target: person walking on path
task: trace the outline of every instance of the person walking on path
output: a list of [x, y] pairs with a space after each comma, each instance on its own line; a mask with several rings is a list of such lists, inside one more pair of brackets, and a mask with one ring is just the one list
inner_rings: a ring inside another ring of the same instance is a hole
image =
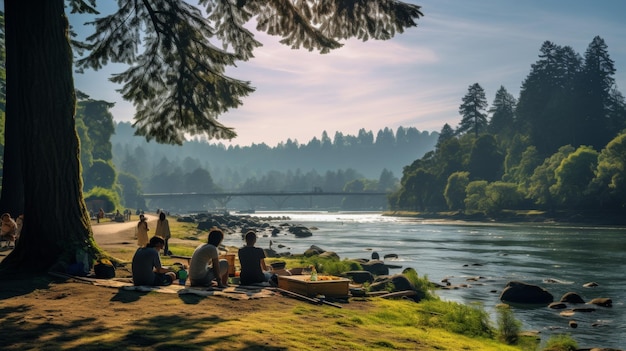
[[165, 244], [164, 245], [164, 255], [168, 256], [172, 254], [169, 248], [169, 240], [171, 237], [170, 226], [167, 218], [165, 212], [161, 211], [159, 215], [159, 219], [156, 225], [155, 235], [160, 237], [164, 239]]
[[141, 216], [140, 214], [140, 219], [137, 225], [137, 238], [138, 246], [141, 247], [145, 247], [148, 243], [148, 233], [149, 229], [147, 221], [145, 216], [142, 214]]

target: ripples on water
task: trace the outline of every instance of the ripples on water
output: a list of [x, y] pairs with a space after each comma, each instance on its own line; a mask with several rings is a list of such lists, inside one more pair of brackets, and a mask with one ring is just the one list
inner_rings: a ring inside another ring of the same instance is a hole
[[[369, 258], [374, 250], [382, 256], [393, 253], [399, 258], [387, 262], [416, 269], [420, 276], [427, 275], [430, 280], [437, 282], [446, 277], [454, 284], [470, 284], [469, 288], [453, 290], [438, 290], [437, 294], [444, 299], [464, 303], [480, 302], [493, 317], [495, 305], [499, 303], [499, 294], [507, 281], [518, 280], [542, 286], [552, 293], [557, 301], [568, 291], [576, 292], [587, 301], [597, 297], [610, 297], [613, 301], [613, 308], [598, 307], [596, 312], [578, 313], [572, 317], [560, 317], [559, 312], [545, 308], [514, 308], [515, 316], [523, 322], [525, 329], [539, 330], [544, 341], [553, 333], [570, 333], [581, 347], [626, 347], [626, 279], [626, 230], [622, 228], [588, 227], [552, 225], [472, 223], [385, 217], [377, 213], [340, 213], [306, 212], [272, 213], [256, 213], [261, 217], [287, 217], [291, 220], [278, 220], [274, 225], [285, 222], [317, 228], [309, 238], [295, 238], [292, 234], [281, 233], [275, 238], [260, 237], [256, 246], [268, 248], [270, 238], [279, 252], [303, 253], [311, 244], [338, 253], [341, 258]], [[239, 235], [225, 237], [225, 245], [239, 246], [243, 244]], [[600, 285], [595, 288], [582, 288], [583, 284], [594, 281]], [[572, 319], [578, 322], [578, 329], [570, 329], [567, 322]], [[402, 269], [395, 269], [390, 273], [399, 273]], [[478, 282], [470, 279], [480, 276]]]

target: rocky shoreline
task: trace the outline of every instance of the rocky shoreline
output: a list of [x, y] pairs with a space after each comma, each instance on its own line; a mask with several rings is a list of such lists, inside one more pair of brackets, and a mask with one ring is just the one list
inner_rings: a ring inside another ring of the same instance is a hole
[[[597, 297], [585, 302], [578, 293], [572, 291], [565, 294], [557, 302], [551, 293], [542, 287], [521, 282], [510, 281], [502, 288], [499, 298], [502, 304], [542, 306], [546, 308], [547, 314], [556, 311], [567, 320], [565, 328], [574, 336], [578, 323], [574, 316], [581, 313], [601, 313], [607, 309], [612, 308], [613, 300], [609, 297]], [[281, 222], [291, 220], [287, 217], [263, 217], [244, 215], [233, 215], [225, 213], [217, 215], [213, 214], [205, 214], [182, 217], [178, 221], [193, 222], [198, 222], [198, 229], [207, 230], [212, 227], [218, 227], [231, 234], [239, 232], [243, 234], [249, 230], [254, 230], [261, 235], [276, 236], [281, 233], [290, 233], [298, 237], [311, 236], [313, 228], [307, 228], [300, 225]], [[411, 282], [406, 275], [413, 268], [406, 268], [402, 273], [389, 275], [389, 265], [374, 252], [371, 259], [350, 259], [359, 263], [363, 270], [343, 272], [342, 276], [352, 279], [356, 283], [368, 283], [370, 293], [382, 292], [393, 285], [393, 291], [389, 292], [391, 297], [409, 298], [417, 302], [424, 296]], [[439, 214], [424, 215], [423, 213], [412, 213], [411, 217], [430, 219], [440, 219], [474, 221], [488, 221], [484, 215], [463, 215], [443, 216]], [[325, 250], [314, 245], [301, 254], [308, 257], [314, 255], [338, 260], [342, 259], [334, 252]], [[461, 289], [470, 286], [466, 284], [452, 284], [444, 279], [440, 282], [431, 282], [434, 289]], [[267, 257], [277, 258], [294, 256], [289, 252], [278, 252], [270, 248], [265, 250]], [[526, 217], [521, 222], [540, 222], [539, 217]], [[617, 349], [595, 348], [584, 350], [603, 351], [621, 351]], [[359, 289], [350, 291], [355, 296], [366, 293]], [[583, 288], [593, 288], [597, 283], [589, 282]], [[598, 323], [592, 327], [609, 327], [611, 326]], [[598, 225], [598, 221], [593, 220], [585, 223]], [[481, 277], [476, 277], [475, 281], [480, 281]], [[270, 222], [279, 222], [278, 226]], [[609, 221], [604, 223], [616, 223]], [[394, 256], [390, 253], [388, 257]]]

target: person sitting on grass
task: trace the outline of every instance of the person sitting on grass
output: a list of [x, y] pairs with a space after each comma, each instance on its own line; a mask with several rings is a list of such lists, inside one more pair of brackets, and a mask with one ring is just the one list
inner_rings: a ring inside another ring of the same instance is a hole
[[218, 247], [223, 239], [223, 232], [217, 228], [212, 228], [208, 236], [208, 243], [198, 246], [193, 253], [189, 265], [189, 277], [191, 286], [200, 286], [209, 287], [213, 286], [213, 282], [215, 279], [218, 288], [224, 288], [228, 286], [227, 282], [228, 278], [229, 265], [226, 259], [219, 259], [219, 254]]
[[10, 213], [4, 213], [1, 217], [0, 239], [7, 242], [9, 247], [15, 247], [16, 235], [17, 225], [15, 221], [11, 217]]
[[176, 274], [169, 269], [162, 267], [159, 254], [159, 250], [163, 249], [165, 244], [164, 239], [154, 236], [149, 241], [146, 247], [142, 247], [138, 248], [133, 257], [132, 262], [132, 275], [134, 285], [161, 286], [166, 286], [171, 284], [176, 277]]
[[243, 285], [247, 285], [268, 282], [271, 275], [269, 272], [264, 260], [266, 256], [263, 249], [254, 246], [257, 240], [257, 234], [253, 231], [248, 231], [245, 236], [246, 246], [239, 249], [238, 254], [241, 267], [240, 278], [240, 283]]

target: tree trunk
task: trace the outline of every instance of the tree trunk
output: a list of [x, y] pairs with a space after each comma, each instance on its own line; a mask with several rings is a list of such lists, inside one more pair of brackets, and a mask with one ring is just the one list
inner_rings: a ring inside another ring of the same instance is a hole
[[59, 262], [71, 263], [80, 249], [93, 253], [97, 251], [92, 235], [88, 213], [83, 199], [79, 157], [79, 141], [75, 128], [75, 107], [76, 101], [72, 72], [72, 53], [69, 43], [67, 18], [64, 12], [64, 0], [22, 0], [18, 1], [5, 1], [7, 62], [12, 65], [7, 67], [7, 121], [13, 120], [7, 125], [14, 128], [6, 133], [18, 132], [18, 137], [7, 140], [7, 148], [16, 147], [8, 142], [17, 143], [22, 159], [3, 166], [5, 170], [21, 166], [24, 206], [24, 225], [17, 247], [0, 265], [1, 271], [5, 274], [11, 272], [43, 273]]

